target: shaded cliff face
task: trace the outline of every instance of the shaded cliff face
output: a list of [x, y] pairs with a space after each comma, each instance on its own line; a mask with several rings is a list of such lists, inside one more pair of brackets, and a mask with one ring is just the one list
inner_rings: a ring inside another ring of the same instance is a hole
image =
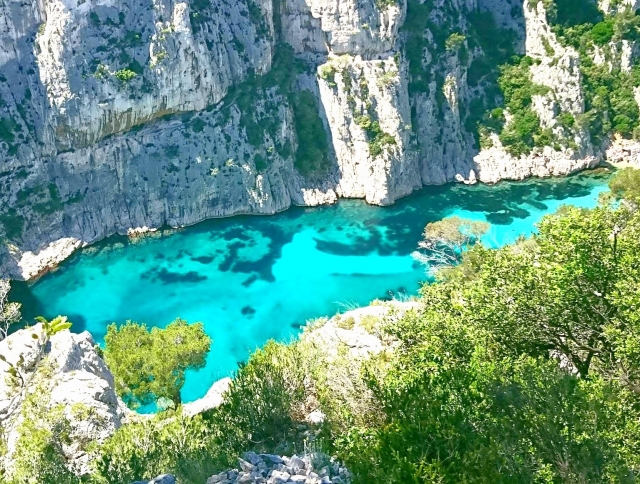
[[[294, 205], [333, 203], [338, 197], [358, 197], [375, 204], [389, 204], [424, 184], [485, 181], [565, 174], [596, 164], [602, 157], [601, 139], [593, 140], [586, 123], [566, 125], [566, 113], [576, 119], [587, 111], [579, 51], [557, 37], [545, 4], [523, 0], [369, 0], [332, 3], [324, 0], [246, 0], [230, 3], [217, 0], [113, 0], [20, 2], [0, 0], [0, 229], [0, 273], [27, 279], [69, 254], [75, 247], [139, 227], [181, 226], [210, 218], [245, 213], [271, 214]], [[525, 54], [533, 60], [524, 69], [537, 90], [529, 103], [545, 140], [519, 151], [508, 145], [511, 127], [518, 125], [518, 116], [508, 105], [497, 127], [491, 111], [505, 103], [499, 66]], [[635, 52], [635, 42], [626, 40], [594, 50], [593, 58], [631, 69]], [[604, 12], [624, 9], [626, 4], [600, 4]]]

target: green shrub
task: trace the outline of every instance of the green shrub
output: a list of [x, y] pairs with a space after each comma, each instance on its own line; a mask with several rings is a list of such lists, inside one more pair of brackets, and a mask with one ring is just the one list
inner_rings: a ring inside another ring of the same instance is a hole
[[268, 165], [267, 161], [261, 154], [257, 153], [256, 154], [254, 158], [254, 162], [256, 170], [259, 172], [263, 171]]
[[318, 112], [318, 107], [312, 93], [308, 91], [301, 91], [290, 96], [291, 104], [293, 109], [296, 132], [298, 139], [298, 147], [296, 152], [294, 165], [299, 172], [305, 176], [322, 175], [330, 169], [329, 145], [326, 131]]
[[446, 49], [450, 51], [455, 51], [459, 49], [464, 43], [467, 37], [457, 32], [453, 32], [447, 39], [445, 43]]
[[92, 477], [96, 484], [119, 484], [152, 479], [160, 474], [171, 473], [182, 482], [190, 483], [205, 482], [207, 478], [232, 464], [234, 456], [230, 456], [227, 449], [217, 446], [219, 434], [215, 428], [211, 428], [200, 416], [186, 417], [180, 414], [167, 413], [158, 415], [151, 419], [141, 419], [121, 427], [98, 450], [94, 464], [94, 473]]
[[198, 133], [202, 132], [207, 125], [207, 123], [201, 118], [197, 117], [191, 122], [190, 126], [193, 131], [197, 133]]
[[130, 81], [136, 77], [137, 76], [136, 72], [133, 71], [129, 69], [122, 69], [115, 72], [114, 75], [115, 78], [124, 83], [126, 83]]
[[640, 170], [634, 168], [628, 167], [617, 172], [611, 179], [609, 183], [609, 188], [614, 196], [619, 199], [624, 199], [637, 204], [640, 202]]
[[378, 121], [374, 121], [368, 113], [354, 117], [354, 122], [360, 126], [365, 132], [368, 138], [369, 150], [372, 157], [375, 158], [384, 152], [385, 147], [396, 144], [396, 140], [395, 137], [383, 131]]
[[10, 207], [6, 212], [0, 214], [0, 225], [3, 228], [5, 236], [10, 240], [18, 240], [22, 235], [24, 228], [24, 218], [18, 214], [16, 210]]
[[342, 329], [349, 330], [353, 329], [355, 324], [355, 318], [351, 317], [344, 318], [340, 316], [337, 322], [337, 327]]
[[[636, 258], [640, 247], [640, 214], [606, 208], [588, 211], [571, 208], [542, 222], [539, 237], [492, 252], [479, 246], [473, 250], [473, 271], [452, 272], [441, 283], [423, 286], [423, 308], [384, 328], [398, 344], [393, 354], [376, 357], [365, 367], [362, 378], [371, 393], [367, 395], [368, 408], [377, 408], [384, 415], [360, 420], [353, 404], [342, 406], [339, 421], [352, 423], [331, 435], [331, 448], [357, 476], [355, 482], [493, 482], [497, 483], [566, 482], [578, 479], [587, 482], [623, 482], [639, 468], [639, 399], [633, 388], [640, 376], [634, 327], [639, 323], [632, 308], [638, 297], [633, 285], [640, 281]], [[580, 376], [561, 367], [548, 351], [558, 352]], [[628, 371], [624, 376], [606, 369], [622, 361]], [[611, 309], [608, 317], [600, 318], [600, 304]], [[583, 347], [584, 342], [604, 338], [593, 347]], [[574, 336], [555, 340], [556, 336], [569, 332]], [[568, 457], [558, 461], [558, 448]], [[612, 240], [613, 227], [620, 229]]]
[[319, 76], [328, 83], [330, 87], [336, 87], [335, 79], [335, 75], [337, 72], [337, 68], [332, 63], [328, 63], [323, 65], [319, 69]]
[[503, 111], [495, 109], [485, 115], [482, 124], [487, 130], [499, 133], [500, 141], [509, 153], [517, 157], [528, 154], [536, 146], [544, 146], [553, 142], [553, 137], [550, 131], [543, 131], [538, 116], [531, 107], [533, 95], [542, 95], [548, 92], [548, 88], [533, 83], [529, 69], [533, 62], [532, 58], [524, 56], [517, 63], [501, 66], [501, 74], [498, 80], [499, 85], [505, 100], [505, 105], [513, 119], [505, 125]]
[[563, 128], [568, 129], [574, 127], [575, 123], [575, 119], [573, 115], [570, 113], [564, 112], [559, 115], [558, 114], [557, 120], [558, 122]]
[[608, 44], [612, 39], [614, 35], [614, 22], [611, 18], [606, 20], [598, 23], [592, 28], [591, 32], [591, 36], [594, 43], [602, 46]]

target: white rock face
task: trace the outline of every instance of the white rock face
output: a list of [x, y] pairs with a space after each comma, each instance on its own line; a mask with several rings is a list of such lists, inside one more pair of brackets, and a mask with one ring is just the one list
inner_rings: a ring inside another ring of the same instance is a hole
[[[320, 66], [318, 70], [319, 74], [320, 97], [330, 128], [340, 176], [336, 192], [340, 197], [363, 198], [370, 203], [384, 205], [388, 204], [420, 187], [416, 155], [410, 147], [410, 120], [409, 105], [404, 74], [392, 56], [377, 60], [365, 60], [360, 57], [341, 56], [337, 58], [330, 57], [329, 62]], [[373, 123], [378, 123], [380, 129], [391, 137], [380, 149], [380, 153], [372, 152], [372, 136], [366, 128]], [[335, 74], [325, 79], [321, 78], [325, 69], [335, 69]]]
[[482, 183], [496, 183], [502, 179], [521, 180], [533, 176], [540, 177], [561, 176], [570, 174], [588, 168], [592, 168], [598, 165], [602, 159], [593, 156], [581, 157], [571, 150], [565, 150], [557, 151], [553, 148], [547, 147], [536, 149], [531, 153], [517, 158], [508, 153], [501, 144], [497, 136], [492, 136], [493, 147], [482, 150], [474, 159], [478, 178]]
[[184, 415], [191, 416], [213, 409], [221, 405], [223, 401], [225, 392], [229, 389], [232, 379], [227, 377], [215, 382], [207, 392], [205, 396], [193, 402], [182, 405], [182, 412]]
[[[259, 73], [268, 71], [271, 61], [271, 43], [257, 34], [258, 27], [249, 20], [247, 3], [237, 3], [232, 6], [224, 2], [213, 2], [221, 14], [209, 17], [198, 36], [193, 32], [190, 20], [191, 11], [188, 3], [169, 0], [154, 0], [146, 7], [127, 0], [103, 1], [49, 0], [44, 2], [43, 23], [36, 38], [38, 72], [51, 108], [48, 115], [59, 149], [71, 149], [92, 144], [104, 137], [171, 113], [201, 110], [220, 101], [231, 85], [244, 77], [249, 67]], [[116, 73], [124, 69], [135, 69], [136, 62], [138, 66], [150, 65], [150, 69], [126, 81], [119, 80]], [[249, 55], [242, 55], [231, 41], [234, 37], [248, 48]], [[100, 62], [87, 68], [84, 58], [95, 55]], [[263, 18], [266, 23], [271, 17], [266, 10]], [[212, 42], [213, 51], [208, 48], [207, 41]], [[265, 27], [272, 31], [272, 24]]]
[[547, 87], [551, 90], [562, 111], [577, 115], [584, 112], [584, 98], [582, 93], [579, 54], [572, 48], [562, 46], [557, 40], [546, 19], [546, 11], [542, 2], [538, 2], [535, 8], [524, 7], [526, 31], [526, 54], [535, 59], [539, 59], [540, 63], [531, 67], [533, 82]]
[[640, 142], [633, 140], [628, 140], [616, 137], [608, 147], [606, 151], [606, 161], [612, 164], [622, 166], [627, 166], [640, 167]]
[[72, 254], [77, 249], [82, 246], [82, 241], [71, 237], [67, 237], [52, 242], [44, 249], [36, 253], [29, 251], [22, 253], [18, 263], [22, 276], [26, 281], [39, 275], [48, 268], [54, 267]]
[[[0, 217], [0, 275], [21, 279], [32, 279], [70, 254], [75, 247], [142, 228], [183, 227], [209, 218], [246, 214], [273, 214], [294, 204], [312, 206], [334, 202], [340, 197], [360, 197], [374, 204], [387, 205], [424, 184], [485, 181], [565, 174], [594, 165], [603, 155], [601, 146], [593, 146], [586, 129], [577, 129], [564, 141], [574, 149], [541, 149], [517, 161], [498, 146], [480, 153], [468, 121], [486, 87], [473, 70], [474, 61], [486, 56], [474, 41], [476, 9], [491, 13], [499, 26], [515, 30], [515, 50], [539, 61], [531, 67], [533, 81], [550, 89], [547, 94], [535, 96], [533, 106], [545, 128], [564, 135], [557, 119], [562, 112], [578, 116], [585, 110], [577, 51], [560, 45], [547, 22], [543, 1], [534, 5], [528, 0], [434, 0], [423, 4], [407, 25], [408, 0], [382, 7], [378, 0], [237, 0], [152, 0], [142, 5], [134, 0], [60, 0], [30, 1], [0, 0]], [[326, 168], [320, 173], [300, 175], [298, 125], [292, 93], [302, 90], [312, 92], [327, 136]], [[638, 48], [625, 40], [595, 55], [596, 61], [629, 70]], [[283, 71], [293, 72], [292, 62], [282, 67], [290, 49], [307, 65], [286, 86], [282, 86]], [[458, 50], [447, 48], [443, 30], [467, 36]], [[275, 82], [265, 83], [263, 76], [275, 67]], [[639, 0], [626, 0], [615, 5], [637, 8]], [[602, 0], [602, 9], [611, 10], [612, 3]], [[333, 64], [338, 67], [332, 75], [326, 69]], [[416, 83], [416, 69], [425, 75]]]
[[325, 0], [288, 0], [284, 5], [282, 19], [284, 39], [299, 53], [305, 52], [343, 54], [368, 56], [390, 51], [395, 47], [398, 33], [406, 12], [406, 0], [402, 0], [396, 5], [389, 6], [381, 10], [376, 5], [375, 0], [357, 1], [353, 0], [329, 2]]
[[[95, 349], [95, 343], [89, 333], [75, 334], [65, 331], [55, 334], [47, 343], [43, 336], [41, 324], [31, 328], [20, 330], [0, 342], [0, 353], [7, 361], [0, 361], [0, 422], [6, 433], [8, 448], [7, 461], [10, 462], [19, 434], [20, 422], [25, 418], [37, 418], [33, 415], [21, 415], [22, 402], [33, 392], [37, 392], [36, 398], [41, 398], [46, 409], [62, 408], [71, 430], [71, 444], [64, 446], [63, 450], [71, 469], [79, 475], [89, 473], [89, 457], [85, 449], [89, 443], [101, 443], [123, 424], [129, 412], [116, 395], [113, 377]], [[11, 378], [7, 378], [10, 365], [15, 367], [29, 384], [24, 389], [13, 383]], [[33, 339], [34, 333], [40, 339]]]
[[640, 8], [640, 0], [598, 0], [598, 5], [599, 9], [606, 13], [613, 13], [621, 11], [627, 8], [629, 8], [634, 11]]
[[388, 342], [383, 342], [378, 335], [373, 332], [364, 323], [368, 319], [380, 321], [384, 320], [388, 321], [400, 319], [407, 311], [418, 310], [422, 307], [421, 303], [414, 301], [403, 302], [395, 301], [390, 301], [384, 303], [362, 307], [333, 317], [317, 327], [313, 327], [308, 331], [302, 334], [301, 339], [312, 342], [317, 345], [328, 358], [337, 357], [341, 346], [345, 345], [351, 358], [358, 359], [377, 353], [389, 348]]
[[435, 80], [431, 81], [428, 93], [418, 93], [413, 97], [417, 138], [419, 142], [419, 162], [421, 179], [424, 184], [441, 184], [456, 180], [465, 180], [474, 176], [471, 160], [477, 152], [472, 135], [464, 129], [461, 113], [461, 106], [469, 101], [470, 94], [466, 79], [466, 68], [460, 64], [457, 56], [447, 53], [440, 61], [444, 70], [443, 75], [446, 80], [443, 88], [444, 102], [438, 101], [438, 88]]
[[[525, 2], [524, 11], [526, 30], [526, 54], [537, 61], [529, 69], [534, 83], [548, 88], [547, 94], [533, 96], [532, 108], [538, 115], [542, 126], [553, 130], [554, 134], [565, 135], [557, 120], [558, 116], [563, 113], [571, 114], [574, 118], [584, 113], [584, 96], [582, 92], [579, 54], [573, 49], [562, 46], [557, 40], [548, 23], [543, 2], [538, 2], [535, 6]], [[507, 152], [496, 135], [491, 136], [492, 147], [484, 149], [474, 157], [474, 168], [479, 180], [486, 183], [494, 183], [503, 179], [520, 180], [531, 176], [544, 177], [565, 175], [596, 166], [602, 159], [602, 154], [593, 149], [587, 130], [583, 129], [569, 135], [575, 148], [562, 148], [558, 150], [552, 147], [534, 148], [530, 154], [516, 158]]]

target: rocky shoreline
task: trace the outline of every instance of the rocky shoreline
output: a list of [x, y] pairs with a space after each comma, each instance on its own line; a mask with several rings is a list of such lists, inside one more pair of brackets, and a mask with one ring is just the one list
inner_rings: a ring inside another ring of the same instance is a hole
[[[13, 279], [34, 282], [42, 276], [55, 269], [79, 249], [90, 247], [101, 240], [86, 242], [70, 237], [66, 237], [52, 242], [46, 247], [38, 252], [29, 251], [21, 253], [14, 247], [12, 251], [15, 263], [12, 270], [7, 271], [7, 266], [4, 273], [0, 271], [0, 275]], [[584, 160], [587, 166], [568, 164], [567, 172], [561, 172], [549, 171], [556, 169], [557, 165], [549, 164], [548, 159], [544, 154], [538, 155], [535, 162], [529, 163], [525, 166], [533, 167], [534, 173], [521, 177], [520, 181], [532, 177], [544, 179], [560, 176], [564, 176], [604, 166], [640, 166], [640, 143], [628, 140], [618, 140], [608, 148], [606, 161], [599, 161], [594, 158]], [[163, 236], [165, 231], [169, 232], [185, 228], [185, 226], [164, 229], [163, 227], [153, 228], [146, 227], [129, 229], [126, 235], [133, 240], [146, 237]], [[494, 184], [506, 179], [510, 180], [513, 178], [497, 176], [496, 179], [480, 180], [481, 183]], [[457, 182], [469, 185], [478, 182], [473, 171], [469, 179], [461, 179]], [[335, 203], [340, 199], [331, 199], [327, 204]], [[194, 222], [194, 226], [206, 220]]]

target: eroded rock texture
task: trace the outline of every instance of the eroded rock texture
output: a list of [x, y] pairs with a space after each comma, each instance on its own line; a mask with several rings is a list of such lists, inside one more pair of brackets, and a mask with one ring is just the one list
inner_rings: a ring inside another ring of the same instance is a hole
[[[358, 197], [375, 204], [389, 204], [425, 184], [484, 181], [567, 174], [599, 163], [607, 148], [593, 141], [584, 127], [565, 132], [557, 120], [561, 112], [579, 116], [585, 111], [577, 51], [559, 43], [550, 27], [543, 2], [524, 0], [373, 0], [329, 2], [325, 0], [186, 0], [54, 0], [34, 1], [0, 0], [0, 274], [28, 280], [68, 255], [75, 248], [130, 229], [190, 225], [207, 218], [245, 213], [272, 214], [292, 206], [334, 203], [338, 197]], [[535, 61], [530, 69], [533, 82], [549, 89], [532, 100], [542, 126], [565, 138], [562, 146], [547, 146], [522, 156], [509, 155], [495, 135], [481, 152], [477, 126], [485, 110], [502, 96], [496, 85], [495, 68], [513, 54], [528, 55]], [[625, 41], [594, 53], [595, 61], [631, 69], [636, 50], [634, 42]], [[636, 1], [610, 2], [600, 1], [603, 12], [636, 7]]]

